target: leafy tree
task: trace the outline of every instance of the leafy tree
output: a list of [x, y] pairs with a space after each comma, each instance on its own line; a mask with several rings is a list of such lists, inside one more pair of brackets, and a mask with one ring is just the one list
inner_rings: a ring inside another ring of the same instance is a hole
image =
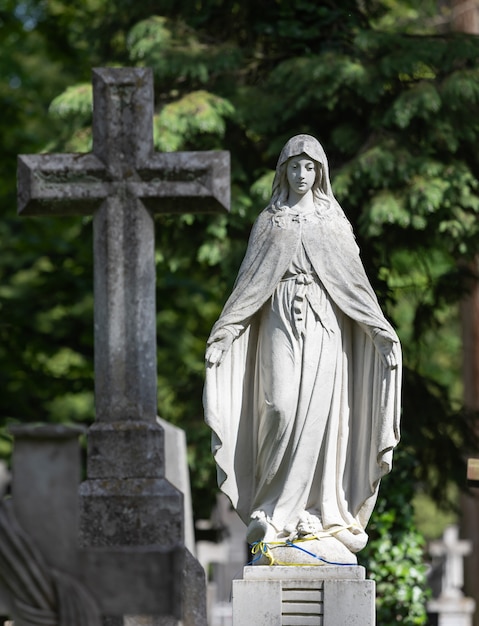
[[[250, 225], [269, 197], [274, 162], [284, 141], [295, 133], [308, 132], [322, 140], [330, 159], [335, 193], [353, 224], [366, 268], [384, 307], [398, 329], [405, 350], [404, 439], [395, 472], [402, 477], [388, 502], [396, 511], [393, 522], [384, 508], [379, 509], [378, 533], [412, 530], [409, 514], [399, 503], [402, 485], [419, 483], [440, 502], [448, 496], [442, 485], [465, 474], [461, 451], [472, 441], [472, 417], [461, 406], [457, 380], [459, 347], [456, 304], [473, 278], [465, 269], [479, 242], [477, 175], [479, 42], [476, 37], [435, 31], [435, 4], [372, 0], [316, 3], [312, 0], [263, 2], [260, 13], [252, 0], [116, 1], [64, 2], [60, 0], [3, 1], [0, 6], [2, 52], [0, 78], [1, 124], [4, 149], [0, 158], [0, 195], [2, 255], [0, 259], [0, 370], [2, 374], [1, 423], [17, 420], [91, 421], [93, 417], [91, 219], [17, 219], [14, 215], [14, 156], [18, 152], [89, 150], [91, 143], [90, 67], [104, 65], [143, 65], [152, 67], [155, 78], [155, 145], [158, 150], [229, 148], [232, 156], [232, 215], [167, 217], [157, 219], [159, 410], [162, 416], [187, 428], [196, 510], [199, 516], [208, 515], [215, 482], [207, 430], [202, 421], [201, 397], [204, 342], [232, 284], [246, 245]], [[402, 611], [402, 623], [419, 624], [424, 617]], [[2, 430], [0, 452], [8, 453], [8, 436]]]

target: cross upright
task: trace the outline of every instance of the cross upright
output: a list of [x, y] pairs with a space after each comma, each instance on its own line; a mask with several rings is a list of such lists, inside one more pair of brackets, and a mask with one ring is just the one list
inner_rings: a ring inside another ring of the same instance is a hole
[[[163, 432], [156, 422], [157, 407], [155, 261], [153, 214], [229, 211], [229, 153], [216, 151], [165, 153], [155, 152], [153, 142], [153, 80], [151, 70], [143, 68], [93, 69], [93, 150], [85, 154], [48, 154], [20, 156], [18, 162], [18, 202], [20, 215], [93, 215], [94, 262], [95, 420], [88, 433], [87, 478], [80, 487], [80, 541], [85, 546], [105, 547], [130, 545], [174, 547], [183, 543], [183, 515], [181, 494], [164, 478], [164, 453]], [[197, 570], [186, 554], [192, 577]]]

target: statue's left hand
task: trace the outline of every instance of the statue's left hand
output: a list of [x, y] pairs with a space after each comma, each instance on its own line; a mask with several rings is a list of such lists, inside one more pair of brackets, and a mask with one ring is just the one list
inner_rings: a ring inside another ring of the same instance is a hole
[[373, 332], [373, 340], [375, 347], [379, 354], [385, 367], [389, 369], [397, 368], [399, 360], [398, 355], [399, 346], [398, 342], [393, 340], [387, 332], [381, 329], [378, 329]]

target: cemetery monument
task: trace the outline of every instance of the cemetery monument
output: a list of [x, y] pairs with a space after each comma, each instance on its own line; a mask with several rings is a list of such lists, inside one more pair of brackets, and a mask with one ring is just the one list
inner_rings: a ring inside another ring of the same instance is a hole
[[[156, 322], [155, 285], [154, 213], [222, 211], [229, 208], [229, 154], [224, 152], [157, 153], [153, 146], [153, 82], [151, 69], [110, 68], [93, 70], [93, 148], [91, 153], [19, 156], [18, 171], [19, 214], [24, 215], [93, 215], [94, 267], [95, 406], [97, 419], [88, 431], [87, 478], [80, 486], [78, 519], [76, 525], [68, 506], [67, 541], [57, 544], [37, 536], [31, 522], [28, 531], [40, 542], [47, 567], [58, 558], [69, 576], [86, 582], [88, 593], [96, 598], [96, 606], [105, 626], [124, 625], [123, 615], [143, 615], [147, 617], [129, 618], [129, 624], [175, 624], [182, 618], [184, 626], [205, 624], [204, 571], [185, 547], [182, 494], [165, 479], [164, 432], [157, 422]], [[108, 562], [113, 572], [124, 569], [146, 588], [164, 590], [155, 601], [135, 599], [127, 588], [127, 574], [121, 586], [98, 585], [85, 574], [92, 558], [102, 563], [103, 578], [108, 582]], [[28, 482], [17, 475], [30, 470], [25, 453], [19, 466], [14, 468], [13, 489], [14, 510], [26, 524], [36, 518], [28, 503]], [[34, 449], [44, 447], [33, 440], [47, 437], [44, 465], [49, 466], [51, 439], [68, 440], [71, 436], [48, 431], [26, 433], [26, 438]], [[67, 616], [60, 626], [77, 624]], [[67, 549], [75, 558], [58, 555]], [[34, 601], [28, 613], [33, 616], [36, 609]], [[24, 623], [17, 613], [18, 626]]]
[[[362, 583], [355, 554], [367, 544], [366, 526], [375, 503], [381, 477], [391, 470], [393, 451], [399, 440], [401, 353], [398, 337], [383, 314], [362, 265], [352, 228], [331, 189], [327, 159], [321, 144], [310, 135], [297, 135], [288, 141], [279, 156], [270, 202], [254, 224], [248, 247], [231, 294], [211, 332], [206, 351], [205, 418], [213, 432], [212, 446], [217, 466], [219, 484], [247, 526], [247, 538], [256, 554], [256, 567], [245, 568], [245, 576], [251, 583], [244, 600], [265, 576], [271, 582], [285, 576], [288, 580], [303, 581], [321, 577], [343, 579], [348, 568], [351, 584]], [[234, 625], [247, 624], [253, 616], [237, 617]], [[364, 616], [351, 624], [371, 624]], [[253, 623], [264, 623], [256, 612]], [[331, 615], [325, 625], [335, 624]]]
[[439, 595], [429, 600], [427, 604], [428, 612], [431, 616], [435, 616], [437, 626], [472, 626], [475, 607], [475, 601], [471, 598], [465, 597], [463, 591], [464, 582], [463, 559], [472, 552], [472, 542], [459, 539], [459, 529], [455, 524], [445, 529], [441, 540], [432, 541], [429, 546], [429, 553], [435, 562], [441, 565], [440, 570], [442, 574]]

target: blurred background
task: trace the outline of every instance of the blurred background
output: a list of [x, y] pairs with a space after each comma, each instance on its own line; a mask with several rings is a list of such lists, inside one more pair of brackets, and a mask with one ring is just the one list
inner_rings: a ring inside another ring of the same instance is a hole
[[[320, 140], [329, 156], [333, 191], [353, 225], [366, 269], [383, 308], [397, 330], [404, 348], [403, 433], [393, 473], [384, 480], [377, 509], [370, 525], [371, 542], [360, 557], [378, 584], [378, 624], [425, 624], [429, 567], [427, 542], [438, 538], [451, 523], [460, 524], [462, 535], [478, 545], [479, 511], [474, 488], [467, 495], [465, 465], [468, 457], [479, 456], [479, 256], [479, 10], [477, 1], [352, 0], [240, 0], [0, 0], [0, 457], [8, 466], [12, 444], [7, 425], [22, 422], [91, 423], [94, 418], [92, 229], [91, 218], [19, 218], [16, 214], [16, 156], [20, 153], [89, 151], [91, 147], [91, 67], [151, 66], [155, 80], [155, 148], [160, 151], [229, 149], [232, 160], [232, 214], [165, 216], [156, 218], [157, 255], [158, 410], [161, 417], [186, 430], [195, 519], [210, 521], [217, 494], [208, 430], [202, 416], [203, 355], [206, 338], [230, 291], [245, 250], [252, 222], [268, 202], [276, 159], [284, 142], [295, 133], [311, 133]], [[479, 584], [479, 549], [467, 560], [466, 593], [473, 597]], [[226, 527], [213, 516], [209, 531], [219, 541]]]

